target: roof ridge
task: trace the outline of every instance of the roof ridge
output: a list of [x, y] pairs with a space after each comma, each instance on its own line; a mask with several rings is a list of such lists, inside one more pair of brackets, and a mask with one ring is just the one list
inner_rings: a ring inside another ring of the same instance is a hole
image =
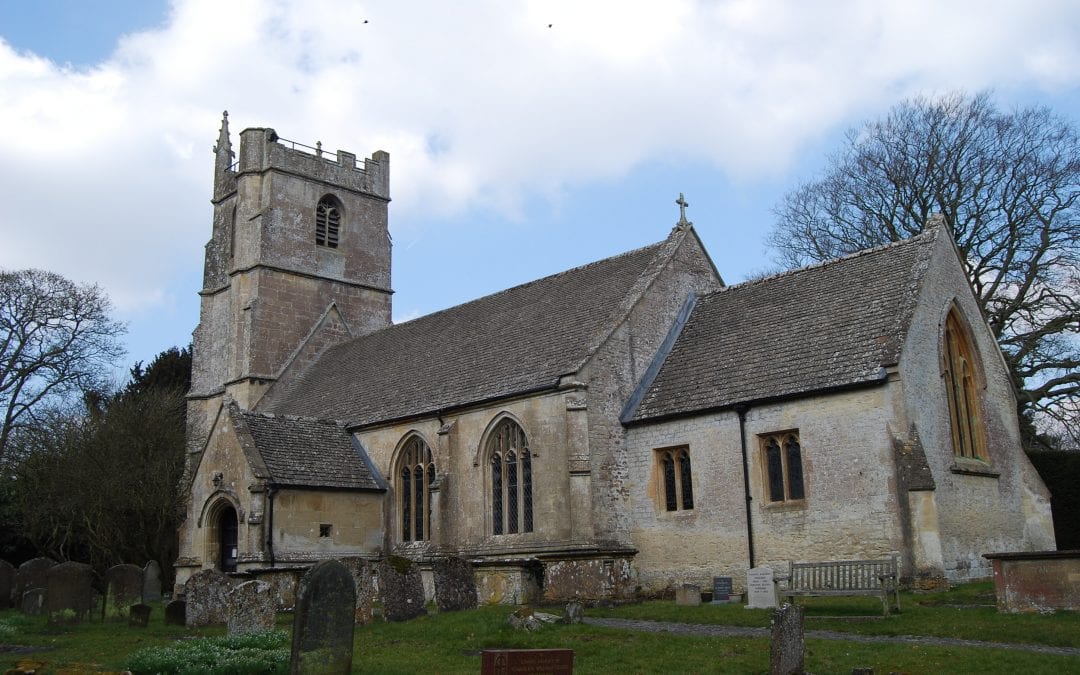
[[267, 411], [259, 411], [239, 409], [238, 413], [244, 416], [289, 421], [312, 422], [337, 426], [343, 429], [347, 429], [348, 425], [345, 421], [332, 418], [328, 418], [282, 413], [278, 413]]

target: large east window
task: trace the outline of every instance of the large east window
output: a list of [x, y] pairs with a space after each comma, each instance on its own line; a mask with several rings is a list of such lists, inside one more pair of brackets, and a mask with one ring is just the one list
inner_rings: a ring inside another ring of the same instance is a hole
[[533, 485], [531, 456], [525, 434], [519, 425], [510, 419], [504, 419], [497, 426], [488, 440], [487, 455], [489, 459], [491, 486], [491, 511], [492, 533], [497, 535], [533, 532]]

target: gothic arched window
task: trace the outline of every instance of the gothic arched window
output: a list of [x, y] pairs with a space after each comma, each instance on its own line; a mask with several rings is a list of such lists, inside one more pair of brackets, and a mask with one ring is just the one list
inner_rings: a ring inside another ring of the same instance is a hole
[[947, 316], [944, 337], [944, 372], [951, 425], [953, 449], [955, 456], [987, 461], [976, 367], [971, 343], [954, 308]]
[[491, 501], [492, 533], [496, 535], [533, 532], [533, 489], [531, 455], [524, 432], [513, 420], [505, 419], [498, 424], [488, 441], [487, 453], [491, 472]]
[[656, 450], [661, 485], [659, 493], [661, 504], [665, 511], [691, 510], [694, 508], [692, 471], [688, 447]]
[[430, 448], [418, 435], [412, 435], [402, 449], [396, 474], [400, 523], [401, 541], [427, 541], [431, 535], [431, 491], [435, 478], [435, 469]]
[[343, 208], [338, 200], [329, 195], [322, 198], [317, 205], [316, 214], [316, 245], [332, 248], [337, 248], [339, 241], [341, 223], [343, 212]]

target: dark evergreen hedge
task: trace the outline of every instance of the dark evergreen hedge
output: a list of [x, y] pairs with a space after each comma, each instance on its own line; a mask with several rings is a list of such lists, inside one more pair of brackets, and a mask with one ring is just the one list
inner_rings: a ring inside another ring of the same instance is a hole
[[1052, 495], [1052, 506], [1056, 541], [1059, 550], [1080, 550], [1080, 452], [1039, 451], [1029, 453], [1030, 458]]

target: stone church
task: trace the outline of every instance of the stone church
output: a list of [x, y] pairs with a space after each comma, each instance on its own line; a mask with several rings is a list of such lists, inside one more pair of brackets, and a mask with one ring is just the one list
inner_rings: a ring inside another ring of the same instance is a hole
[[473, 560], [483, 601], [649, 596], [728, 574], [739, 584], [753, 565], [900, 555], [905, 581], [928, 586], [990, 575], [983, 553], [1054, 548], [1048, 492], [1020, 447], [1013, 392], [1002, 355], [980, 313], [949, 230], [933, 222], [917, 237], [804, 269], [726, 286], [685, 215], [659, 242], [400, 324], [391, 323], [391, 243], [388, 235], [389, 155], [382, 151], [360, 161], [348, 151], [334, 154], [281, 139], [272, 129], [246, 128], [234, 155], [226, 116], [216, 145], [212, 235], [206, 247], [200, 323], [194, 333], [194, 373], [189, 399], [189, 498], [176, 566], [178, 585], [199, 569], [266, 575], [335, 557], [403, 555], [427, 566], [441, 554]]

